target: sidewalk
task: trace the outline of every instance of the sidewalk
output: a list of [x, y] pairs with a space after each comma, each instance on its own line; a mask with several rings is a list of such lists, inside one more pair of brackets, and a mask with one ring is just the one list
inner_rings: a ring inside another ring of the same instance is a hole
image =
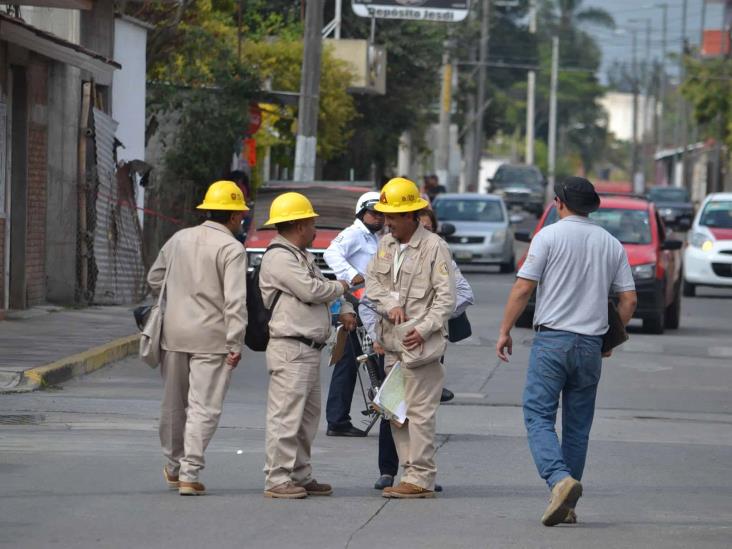
[[41, 307], [9, 314], [0, 324], [0, 392], [18, 392], [29, 391], [64, 381], [74, 376], [93, 371], [107, 364], [138, 352], [138, 331], [131, 312], [133, 306], [105, 306], [73, 310], [54, 307]]

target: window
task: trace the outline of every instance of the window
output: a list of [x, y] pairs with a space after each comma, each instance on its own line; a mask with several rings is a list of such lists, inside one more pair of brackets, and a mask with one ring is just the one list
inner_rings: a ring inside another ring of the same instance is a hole
[[438, 220], [443, 221], [462, 221], [485, 222], [504, 222], [504, 217], [503, 210], [499, 201], [495, 200], [471, 200], [449, 199], [438, 199], [435, 203], [434, 207]]
[[699, 224], [707, 227], [714, 228], [732, 229], [732, 201], [715, 201], [707, 203], [700, 219]]
[[622, 243], [627, 244], [650, 244], [652, 240], [651, 227], [648, 212], [645, 210], [638, 210], [618, 209], [604, 208], [590, 214], [590, 218], [609, 232]]

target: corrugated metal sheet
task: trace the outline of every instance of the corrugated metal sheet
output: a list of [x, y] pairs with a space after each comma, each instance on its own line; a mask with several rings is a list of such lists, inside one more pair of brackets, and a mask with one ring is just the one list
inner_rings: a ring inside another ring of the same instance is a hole
[[[93, 113], [95, 140], [97, 181], [93, 253], [97, 275], [92, 302], [100, 304], [123, 304], [135, 302], [142, 298], [144, 289], [145, 269], [142, 254], [141, 232], [135, 209], [130, 204], [135, 204], [134, 197], [135, 190], [127, 176], [121, 177], [119, 183], [115, 162], [114, 145], [115, 131], [118, 124], [107, 114], [95, 108]], [[132, 194], [131, 202], [126, 195], [120, 200], [120, 185], [130, 185], [125, 195]]]

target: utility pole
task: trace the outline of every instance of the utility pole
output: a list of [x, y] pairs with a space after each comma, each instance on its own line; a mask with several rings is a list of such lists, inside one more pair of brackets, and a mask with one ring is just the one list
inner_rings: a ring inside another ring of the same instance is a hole
[[547, 200], [551, 200], [550, 199], [554, 190], [556, 171], [556, 161], [557, 121], [557, 97], [558, 77], [559, 55], [559, 37], [552, 37], [552, 58], [550, 90], [549, 125], [548, 148], [548, 173]]
[[449, 177], [450, 141], [450, 121], [452, 94], [452, 66], [450, 60], [450, 42], [445, 40], [442, 61], [442, 84], [440, 106], [438, 138], [438, 144], [436, 153], [436, 174], [440, 182], [448, 188], [453, 191]]
[[475, 112], [473, 145], [466, 175], [465, 186], [475, 185], [479, 187], [479, 181], [480, 161], [482, 156], [483, 146], [483, 118], [485, 107], [486, 68], [488, 55], [490, 11], [490, 0], [483, 0], [481, 14], [481, 29], [479, 55], [478, 82], [477, 98], [475, 108]]
[[687, 165], [688, 133], [688, 121], [687, 106], [686, 102], [681, 94], [680, 88], [683, 83], [685, 76], [686, 43], [687, 37], [687, 8], [688, 0], [683, 0], [682, 7], [682, 33], [681, 48], [679, 62], [679, 89], [678, 93], [679, 97], [679, 115], [681, 119], [682, 150], [681, 157], [682, 172], [681, 180], [676, 186], [684, 187], [688, 188], [687, 179]]
[[[534, 126], [535, 120], [535, 94], [536, 74], [534, 70], [528, 71], [527, 90], [526, 132], [526, 142], [525, 163], [531, 165], [534, 163], [534, 136], [535, 130]], [[529, 31], [532, 36], [536, 34], [537, 28], [537, 17], [536, 0], [530, 0]]]
[[659, 149], [663, 148], [665, 143], [664, 112], [667, 93], [667, 73], [666, 68], [667, 46], [667, 21], [668, 5], [664, 3], [656, 6], [663, 10], [662, 27], [662, 41], [661, 64], [660, 92], [659, 97], [660, 103], [658, 111], [658, 120], [657, 127], [658, 139], [657, 144]]
[[632, 118], [632, 150], [631, 173], [631, 178], [634, 192], [642, 192], [643, 189], [639, 189], [640, 186], [638, 174], [639, 165], [638, 126], [639, 79], [637, 61], [637, 29], [631, 29], [632, 39], [632, 67], [633, 89]]
[[306, 0], [305, 30], [298, 121], [298, 130], [296, 140], [294, 175], [294, 181], [313, 181], [315, 177], [315, 170], [317, 139], [317, 131], [321, 67], [323, 14], [324, 0]]

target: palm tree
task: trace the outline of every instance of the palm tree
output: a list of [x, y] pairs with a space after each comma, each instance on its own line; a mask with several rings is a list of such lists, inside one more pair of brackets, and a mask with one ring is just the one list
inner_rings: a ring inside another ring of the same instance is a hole
[[611, 14], [607, 11], [601, 8], [589, 7], [587, 8], [583, 7], [583, 0], [546, 0], [543, 7], [549, 17], [554, 20], [558, 31], [562, 33], [570, 33], [579, 27], [585, 24], [595, 25], [611, 29], [615, 28], [615, 21]]

